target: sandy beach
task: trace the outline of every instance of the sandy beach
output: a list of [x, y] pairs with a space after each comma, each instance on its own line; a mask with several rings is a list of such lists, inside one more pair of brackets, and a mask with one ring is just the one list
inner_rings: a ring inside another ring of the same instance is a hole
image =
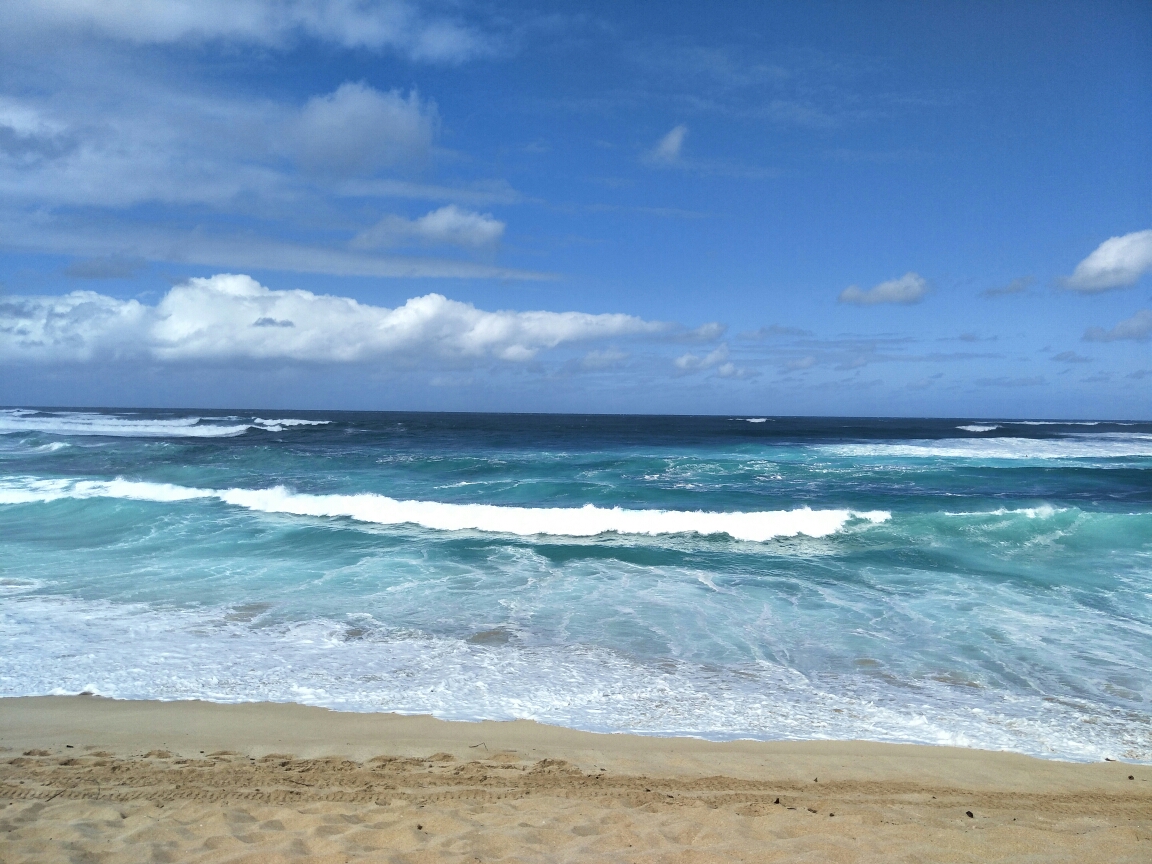
[[1152, 858], [1152, 768], [1121, 763], [1075, 764], [977, 750], [854, 742], [727, 742], [582, 733], [525, 721], [466, 723], [397, 715], [341, 713], [289, 704], [220, 705], [201, 702], [131, 702], [80, 696], [0, 699], [0, 856], [5, 862], [522, 861], [1075, 861], [1144, 862]]

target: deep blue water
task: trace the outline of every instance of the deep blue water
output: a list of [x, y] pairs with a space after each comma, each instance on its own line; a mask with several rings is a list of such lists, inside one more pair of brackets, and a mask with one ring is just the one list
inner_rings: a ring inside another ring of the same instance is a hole
[[94, 692], [124, 698], [298, 701], [347, 710], [425, 712], [456, 719], [525, 717], [583, 729], [730, 738], [858, 738], [977, 746], [1060, 758], [1152, 760], [1152, 424], [879, 419], [335, 413], [98, 412], [0, 410], [0, 695]]

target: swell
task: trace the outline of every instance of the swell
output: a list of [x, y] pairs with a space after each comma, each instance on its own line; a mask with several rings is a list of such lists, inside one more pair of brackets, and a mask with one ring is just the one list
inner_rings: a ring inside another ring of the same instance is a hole
[[396, 499], [374, 493], [317, 495], [298, 493], [281, 486], [264, 489], [200, 489], [167, 484], [123, 480], [87, 481], [20, 479], [0, 482], [0, 504], [23, 504], [68, 499], [107, 498], [163, 502], [212, 499], [254, 511], [316, 517], [340, 517], [382, 525], [412, 524], [433, 530], [452, 531], [472, 530], [526, 536], [542, 535], [584, 537], [610, 533], [638, 535], [696, 534], [729, 536], [738, 540], [760, 542], [779, 537], [823, 537], [836, 533], [853, 519], [879, 524], [891, 518], [889, 511], [858, 512], [846, 509], [724, 512], [625, 509], [617, 507], [540, 508]]

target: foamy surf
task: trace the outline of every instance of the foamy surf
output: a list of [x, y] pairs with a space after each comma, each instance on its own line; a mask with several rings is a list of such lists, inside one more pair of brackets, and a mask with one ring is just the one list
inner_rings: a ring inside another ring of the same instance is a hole
[[[1008, 437], [994, 437], [974, 439], [946, 439], [911, 441], [900, 443], [837, 444], [826, 448], [829, 453], [850, 458], [910, 458], [1024, 460], [1047, 460], [1137, 458], [1152, 456], [1152, 435], [1125, 433], [1073, 434], [1058, 438], [1040, 439]], [[985, 431], [972, 428], [967, 431]]]
[[219, 438], [236, 437], [252, 430], [279, 432], [296, 427], [326, 425], [332, 421], [288, 418], [276, 419], [255, 418], [246, 422], [237, 417], [209, 418], [190, 416], [167, 418], [141, 417], [83, 412], [39, 412], [22, 409], [0, 410], [0, 434], [37, 432], [51, 435], [158, 438]]
[[761, 542], [780, 537], [806, 536], [817, 538], [835, 534], [853, 519], [879, 524], [891, 518], [889, 511], [815, 510], [808, 508], [775, 511], [719, 512], [603, 508], [589, 504], [576, 508], [541, 508], [394, 499], [380, 494], [320, 495], [298, 493], [281, 486], [264, 489], [197, 489], [168, 484], [122, 480], [104, 481], [39, 480], [31, 479], [0, 481], [0, 504], [23, 504], [64, 499], [111, 498], [163, 502], [215, 498], [227, 504], [255, 511], [315, 517], [340, 517], [381, 525], [415, 525], [432, 530], [451, 531], [470, 530], [526, 536], [590, 537], [603, 534], [656, 535], [686, 534], [725, 535], [743, 541]]

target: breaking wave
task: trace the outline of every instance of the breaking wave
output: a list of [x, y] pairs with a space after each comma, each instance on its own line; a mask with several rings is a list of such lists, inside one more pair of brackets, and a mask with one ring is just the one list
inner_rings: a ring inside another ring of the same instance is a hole
[[44, 412], [25, 409], [0, 410], [0, 434], [37, 432], [56, 435], [160, 438], [171, 437], [216, 438], [238, 436], [254, 429], [272, 432], [280, 432], [287, 428], [302, 426], [325, 425], [332, 421], [295, 419], [267, 419], [255, 418], [246, 422], [237, 417], [205, 418], [196, 416], [165, 418], [103, 414], [84, 412]]
[[[901, 443], [879, 443], [834, 445], [824, 448], [835, 455], [847, 457], [981, 459], [1096, 459], [1152, 456], [1152, 435], [1136, 433], [1107, 433], [1091, 435], [1076, 434], [1054, 439], [1039, 439], [1008, 437], [997, 437], [974, 439], [958, 439], [922, 440]], [[966, 431], [984, 431], [971, 427]]]
[[840, 531], [850, 521], [861, 520], [877, 524], [892, 518], [888, 511], [816, 510], [805, 508], [778, 511], [722, 512], [623, 509], [598, 507], [590, 504], [577, 508], [539, 508], [394, 499], [380, 494], [320, 495], [296, 493], [286, 488], [209, 490], [168, 484], [122, 480], [92, 481], [20, 479], [0, 481], [0, 504], [25, 504], [63, 499], [110, 498], [163, 502], [212, 498], [254, 511], [317, 517], [343, 517], [362, 522], [384, 525], [411, 524], [434, 530], [453, 531], [471, 530], [526, 536], [542, 535], [584, 537], [610, 533], [637, 535], [698, 534], [703, 535], [727, 535], [738, 540], [760, 542], [779, 537], [824, 537]]

